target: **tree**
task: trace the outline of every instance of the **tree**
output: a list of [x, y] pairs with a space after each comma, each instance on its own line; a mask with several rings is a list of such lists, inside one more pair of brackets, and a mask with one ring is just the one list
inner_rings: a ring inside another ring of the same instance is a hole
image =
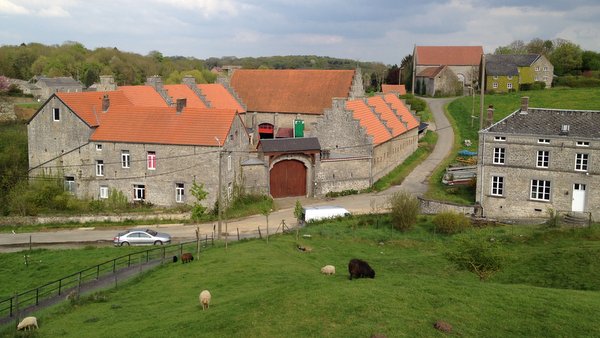
[[405, 191], [400, 191], [392, 195], [389, 200], [391, 210], [390, 215], [391, 213], [392, 225], [397, 229], [403, 231], [409, 230], [416, 222], [420, 209], [420, 203], [417, 198]]
[[582, 71], [596, 71], [600, 70], [600, 53], [597, 53], [593, 51], [583, 51], [582, 54]]
[[400, 71], [399, 67], [395, 64], [390, 68], [388, 69], [387, 74], [384, 81], [385, 84], [399, 84]]
[[412, 88], [413, 62], [413, 56], [412, 54], [408, 54], [402, 59], [400, 68], [401, 72], [400, 79], [400, 83], [405, 85], [407, 92], [411, 92]]
[[566, 75], [575, 75], [579, 73], [582, 68], [582, 50], [578, 45], [563, 39], [557, 39], [555, 42], [556, 47], [550, 55], [550, 60], [554, 67], [555, 74], [559, 76]]
[[528, 43], [527, 43], [526, 47], [527, 53], [533, 54], [537, 54], [548, 55], [550, 54], [553, 48], [553, 44], [551, 40], [543, 40], [539, 38], [534, 38]]
[[194, 181], [191, 189], [191, 193], [196, 199], [192, 207], [192, 211], [191, 216], [192, 220], [197, 221], [201, 219], [204, 214], [206, 210], [205, 206], [200, 203], [207, 197], [208, 193], [204, 189], [204, 184], [202, 183], [198, 184]]

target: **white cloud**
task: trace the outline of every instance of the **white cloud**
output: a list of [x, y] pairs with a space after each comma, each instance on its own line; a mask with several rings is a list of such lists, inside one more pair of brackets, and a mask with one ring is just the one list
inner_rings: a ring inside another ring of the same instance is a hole
[[39, 16], [46, 17], [68, 17], [70, 16], [69, 12], [62, 8], [57, 6], [50, 6], [52, 7], [44, 8], [40, 9], [37, 13]]
[[29, 12], [27, 8], [15, 4], [10, 1], [6, 0], [0, 0], [0, 13], [13, 14], [29, 14]]
[[299, 34], [291, 36], [291, 39], [299, 43], [310, 45], [323, 45], [338, 44], [343, 42], [344, 38], [340, 36], [336, 35], [312, 34]]
[[156, 0], [157, 2], [188, 10], [197, 11], [206, 18], [210, 18], [222, 15], [233, 17], [238, 15], [240, 10], [246, 6], [234, 0]]

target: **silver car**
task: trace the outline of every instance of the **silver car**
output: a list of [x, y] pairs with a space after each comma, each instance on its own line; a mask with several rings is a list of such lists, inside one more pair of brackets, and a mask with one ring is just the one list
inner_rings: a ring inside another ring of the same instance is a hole
[[112, 239], [115, 246], [143, 245], [156, 245], [169, 244], [171, 241], [171, 236], [165, 233], [161, 233], [151, 229], [132, 229], [118, 234]]

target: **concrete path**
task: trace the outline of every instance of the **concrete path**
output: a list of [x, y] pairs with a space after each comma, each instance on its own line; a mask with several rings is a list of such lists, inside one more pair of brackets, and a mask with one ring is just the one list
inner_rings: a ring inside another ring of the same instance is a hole
[[[356, 214], [381, 212], [387, 209], [387, 201], [390, 195], [398, 191], [403, 190], [419, 196], [423, 195], [427, 192], [428, 186], [427, 181], [432, 172], [450, 152], [454, 141], [453, 131], [444, 113], [444, 106], [455, 98], [443, 98], [439, 99], [426, 99], [434, 118], [433, 128], [439, 135], [437, 143], [432, 154], [411, 173], [400, 186], [395, 186], [382, 192], [321, 199], [297, 198], [296, 197], [276, 200], [277, 210], [269, 214], [269, 226], [271, 235], [284, 221], [289, 228], [297, 225], [293, 215], [295, 201], [299, 199], [303, 206], [316, 205], [336, 205], [341, 206]], [[45, 232], [6, 234], [0, 234], [0, 251], [9, 251], [22, 250], [28, 247], [30, 239], [34, 247], [43, 247], [54, 246], [58, 244], [75, 246], [93, 243], [110, 243], [119, 230], [100, 230], [76, 229]], [[245, 218], [233, 220], [229, 222], [222, 221], [222, 232], [227, 232], [232, 239], [236, 239], [239, 231], [240, 237], [247, 237], [258, 236], [258, 230], [260, 226], [262, 235], [266, 235], [266, 217], [262, 215], [256, 215]], [[196, 227], [202, 236], [206, 235], [210, 236], [217, 227], [217, 222], [189, 225], [178, 224], [146, 226], [171, 234], [176, 242], [194, 239]]]

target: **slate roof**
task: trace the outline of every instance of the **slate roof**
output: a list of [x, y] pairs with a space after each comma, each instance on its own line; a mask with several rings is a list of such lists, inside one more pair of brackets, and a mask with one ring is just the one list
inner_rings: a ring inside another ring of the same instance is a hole
[[502, 54], [500, 55], [486, 55], [485, 61], [486, 63], [486, 74], [494, 76], [518, 76], [518, 71], [517, 67], [525, 67], [530, 66], [541, 56], [538, 54]]
[[343, 98], [349, 96], [352, 83], [355, 74], [355, 70], [259, 70], [239, 69], [234, 72], [231, 78], [230, 85], [244, 103], [248, 111], [290, 113], [323, 114], [324, 110], [331, 107], [333, 98], [339, 97]]
[[391, 93], [396, 93], [400, 95], [406, 95], [406, 90], [405, 85], [399, 84], [398, 85], [382, 84], [382, 93], [386, 94]]
[[78, 81], [77, 81], [71, 77], [53, 77], [55, 78], [38, 77], [36, 83], [42, 83], [46, 85], [48, 87], [64, 87], [68, 86], [75, 87], [82, 87], [83, 85]]
[[[595, 138], [600, 139], [600, 124], [597, 122], [600, 118], [600, 111], [585, 111], [563, 110], [557, 110], [541, 108], [529, 108], [527, 114], [521, 114], [519, 110], [515, 112], [485, 130], [489, 132], [508, 134], [516, 134], [548, 136], [563, 136], [589, 138]], [[561, 134], [561, 128], [564, 124], [570, 126], [569, 134]]]
[[321, 149], [320, 144], [317, 137], [308, 137], [306, 138], [294, 138], [272, 139], [260, 139], [259, 147], [264, 153], [283, 152], [315, 151], [320, 151]]
[[479, 66], [483, 52], [482, 46], [416, 46], [417, 61], [417, 65], [466, 65]]

